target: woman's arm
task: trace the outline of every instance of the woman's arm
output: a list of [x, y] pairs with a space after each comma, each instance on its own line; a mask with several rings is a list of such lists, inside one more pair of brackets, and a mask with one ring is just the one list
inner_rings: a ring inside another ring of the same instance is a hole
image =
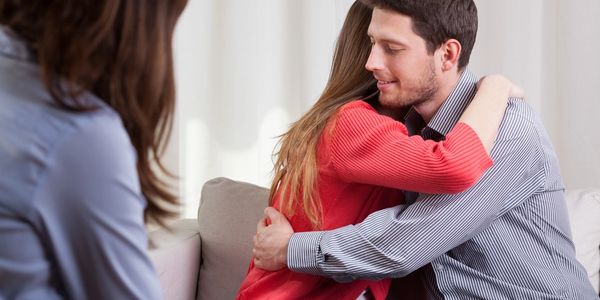
[[332, 166], [341, 178], [346, 181], [383, 186], [425, 193], [456, 193], [464, 191], [473, 185], [493, 163], [488, 155], [493, 144], [510, 95], [519, 96], [511, 82], [499, 75], [492, 75], [483, 79], [478, 92], [462, 118], [447, 136], [445, 141], [438, 142], [426, 140], [417, 135], [409, 137], [405, 126], [401, 123], [379, 114], [369, 105], [362, 101], [353, 102], [343, 107], [336, 117], [335, 125], [331, 141], [331, 158]]
[[498, 129], [503, 118], [507, 105], [507, 101], [509, 97], [515, 97], [519, 98], [523, 97], [523, 93], [520, 88], [515, 85], [502, 75], [490, 75], [481, 79], [478, 85], [478, 89], [474, 98], [462, 115], [459, 121], [468, 125], [476, 132], [488, 153], [490, 153], [496, 139]]

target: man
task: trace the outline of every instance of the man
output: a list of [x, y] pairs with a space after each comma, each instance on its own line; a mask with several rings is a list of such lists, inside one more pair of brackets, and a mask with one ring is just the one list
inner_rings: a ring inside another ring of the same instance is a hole
[[[408, 195], [410, 205], [401, 205], [373, 213], [362, 223], [333, 230], [294, 234], [285, 217], [270, 207], [265, 212], [271, 224], [261, 220], [255, 240], [255, 263], [258, 267], [275, 270], [286, 266], [295, 271], [331, 277], [344, 283], [358, 278], [374, 279], [405, 276], [423, 266], [429, 298], [438, 299], [597, 299], [582, 267], [576, 260], [564, 200], [564, 187], [559, 174], [558, 161], [542, 124], [529, 107], [522, 101], [510, 101], [492, 155], [494, 165], [475, 186], [465, 192], [454, 195]], [[413, 106], [404, 121], [413, 134], [420, 134], [426, 139], [442, 140], [455, 124], [475, 93], [477, 79], [466, 67], [474, 44], [477, 28], [477, 12], [473, 0], [367, 0], [374, 8], [369, 33], [373, 45], [366, 67], [378, 81], [380, 103], [387, 107]]]

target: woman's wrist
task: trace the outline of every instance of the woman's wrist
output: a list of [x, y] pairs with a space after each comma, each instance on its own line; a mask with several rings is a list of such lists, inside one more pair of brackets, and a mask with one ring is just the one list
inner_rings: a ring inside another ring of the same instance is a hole
[[485, 77], [481, 79], [478, 87], [479, 91], [483, 92], [488, 90], [494, 93], [501, 93], [506, 94], [507, 98], [510, 94], [512, 86], [513, 86], [512, 82], [502, 75], [496, 74], [485, 76]]

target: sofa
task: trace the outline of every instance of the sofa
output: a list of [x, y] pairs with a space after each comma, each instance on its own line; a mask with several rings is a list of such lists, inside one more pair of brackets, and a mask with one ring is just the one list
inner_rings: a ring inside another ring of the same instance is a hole
[[[251, 258], [252, 238], [255, 232], [257, 223], [267, 205], [268, 192], [266, 188], [225, 178], [215, 178], [205, 183], [202, 190], [200, 206], [197, 219], [185, 219], [176, 221], [167, 229], [159, 229], [149, 233], [153, 245], [150, 251], [150, 256], [159, 275], [165, 299], [171, 300], [186, 299], [211, 300], [234, 299], [239, 286], [245, 275]], [[600, 281], [600, 189], [580, 189], [567, 192], [566, 198], [572, 226], [572, 232], [578, 258], [587, 270], [590, 280], [598, 292]]]

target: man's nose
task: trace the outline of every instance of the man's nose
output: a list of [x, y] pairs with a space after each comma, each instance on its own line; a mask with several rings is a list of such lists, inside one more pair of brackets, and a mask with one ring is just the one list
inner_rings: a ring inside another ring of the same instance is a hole
[[372, 72], [383, 68], [383, 62], [380, 51], [379, 52], [377, 48], [375, 45], [371, 47], [371, 50], [367, 61], [365, 67], [367, 70]]

